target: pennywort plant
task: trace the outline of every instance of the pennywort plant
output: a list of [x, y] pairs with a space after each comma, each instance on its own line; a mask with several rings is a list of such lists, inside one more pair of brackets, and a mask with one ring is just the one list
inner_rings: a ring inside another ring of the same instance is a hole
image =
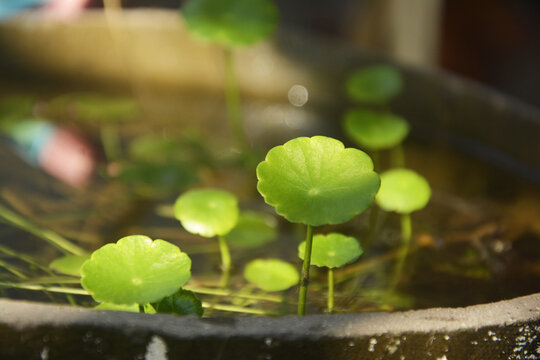
[[401, 215], [401, 229], [402, 247], [399, 255], [394, 279], [391, 288], [395, 287], [401, 273], [408, 251], [412, 234], [412, 224], [410, 214], [425, 207], [431, 196], [431, 189], [426, 179], [412, 170], [403, 168], [398, 168], [384, 172], [381, 176], [381, 186], [379, 192], [376, 197], [376, 203], [382, 210], [395, 212]]
[[133, 235], [122, 238], [116, 243], [108, 244], [93, 252], [90, 258], [81, 266], [81, 284], [97, 302], [110, 305], [102, 305], [102, 308], [123, 306], [128, 308], [138, 306], [141, 312], [146, 312], [153, 308], [160, 308], [160, 302], [164, 301], [169, 304], [168, 296], [179, 297], [178, 293], [191, 277], [191, 261], [187, 254], [183, 253], [178, 247], [163, 240], [153, 240], [143, 235]]
[[[363, 252], [363, 251], [357, 239], [337, 233], [331, 233], [326, 235], [319, 234], [314, 236], [313, 240], [311, 258], [311, 263], [316, 266], [328, 268], [328, 286], [327, 309], [329, 313], [333, 312], [334, 304], [334, 282], [333, 269], [342, 267], [356, 260]], [[304, 261], [305, 255], [306, 242], [302, 242], [298, 248], [298, 255]]]
[[225, 235], [229, 233], [237, 224], [239, 215], [238, 202], [237, 198], [232, 194], [226, 191], [217, 189], [199, 189], [188, 191], [178, 197], [174, 205], [174, 215], [179, 220], [186, 231], [208, 238], [217, 237], [220, 249], [222, 262], [222, 269], [224, 276], [222, 279], [222, 286], [227, 286], [231, 265], [231, 258]]
[[289, 263], [279, 259], [256, 259], [249, 262], [244, 269], [244, 276], [246, 280], [255, 285], [262, 290], [270, 292], [281, 291], [285, 290], [297, 284], [299, 280], [299, 274], [295, 267]]
[[243, 123], [240, 104], [240, 98], [235, 70], [234, 49], [240, 46], [251, 45], [269, 36], [276, 28], [278, 17], [277, 9], [271, 0], [188, 0], [181, 10], [189, 30], [199, 38], [222, 46], [224, 56], [226, 104], [229, 122], [237, 146], [243, 151], [247, 151], [249, 146]]
[[272, 148], [267, 154], [265, 160], [258, 165], [256, 171], [258, 180], [257, 188], [268, 204], [274, 207], [277, 213], [294, 223], [306, 224], [306, 238], [305, 253], [300, 283], [298, 306], [298, 315], [304, 315], [311, 257], [313, 236], [313, 228], [321, 225], [342, 223], [361, 213], [371, 205], [380, 186], [379, 176], [374, 172], [371, 157], [359, 150], [345, 147], [340, 141], [329, 137], [317, 136], [311, 138], [303, 137], [293, 139], [282, 145]]

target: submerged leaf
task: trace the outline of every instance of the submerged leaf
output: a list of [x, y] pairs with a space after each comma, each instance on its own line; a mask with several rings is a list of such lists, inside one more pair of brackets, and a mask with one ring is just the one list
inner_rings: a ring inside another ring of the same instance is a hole
[[[357, 239], [337, 233], [332, 233], [326, 235], [318, 234], [313, 237], [311, 260], [311, 264], [321, 267], [335, 268], [343, 266], [356, 260], [363, 252]], [[305, 246], [305, 241], [298, 246], [299, 257], [303, 260], [304, 258]]]
[[176, 201], [174, 207], [175, 216], [186, 230], [194, 234], [198, 234], [205, 237], [213, 237], [217, 235], [224, 235], [230, 232], [237, 223], [239, 210], [238, 209], [237, 198], [232, 194], [226, 191], [215, 189], [203, 189], [201, 190], [191, 190], [181, 195]]
[[54, 260], [49, 264], [49, 268], [53, 270], [64, 274], [76, 276], [81, 276], [81, 267], [85, 261], [90, 258], [90, 254], [85, 254], [83, 255], [67, 255]]
[[254, 284], [258, 287], [266, 291], [281, 291], [289, 288], [297, 284], [299, 280], [299, 273], [293, 265], [279, 259], [255, 259], [247, 264], [244, 270], [244, 277], [250, 282]]
[[355, 109], [347, 112], [344, 121], [344, 126], [347, 134], [359, 145], [364, 148], [371, 150], [378, 150], [391, 148], [401, 143], [407, 137], [409, 130], [409, 126], [406, 120], [401, 117], [388, 113], [382, 113], [369, 110], [359, 109]]
[[180, 315], [191, 315], [202, 316], [204, 311], [203, 310], [201, 301], [197, 297], [193, 292], [185, 289], [181, 289], [173, 295], [168, 296], [164, 298], [159, 302], [154, 304], [154, 307], [158, 313], [166, 313]]
[[162, 240], [153, 241], [148, 237], [140, 235], [133, 235], [122, 238], [116, 244], [108, 244], [95, 251], [89, 260], [84, 263], [81, 269], [81, 283], [84, 288], [89, 291], [94, 299], [99, 302], [108, 302], [116, 304], [142, 304], [159, 301], [166, 296], [171, 295], [185, 285], [191, 276], [190, 270], [191, 266], [191, 259], [176, 246]]
[[182, 7], [182, 13], [190, 30], [201, 38], [227, 46], [244, 45], [249, 45], [263, 39], [271, 34], [274, 30], [277, 24], [278, 13], [276, 8], [272, 1], [268, 0], [190, 0]]
[[402, 79], [400, 73], [393, 67], [385, 65], [378, 65], [360, 69], [354, 72], [348, 79], [346, 83], [347, 92], [350, 98], [356, 101], [373, 104], [379, 104], [387, 102], [400, 92], [402, 88]]
[[403, 214], [407, 214], [425, 207], [429, 200], [431, 195], [431, 190], [429, 184], [426, 179], [412, 170], [401, 168], [387, 171], [381, 175], [381, 187], [376, 199], [377, 203], [383, 210], [392, 211]]
[[276, 239], [277, 233], [275, 218], [270, 215], [252, 212], [241, 212], [239, 216], [237, 225], [234, 228], [226, 237], [228, 242], [232, 246], [246, 248], [255, 248], [268, 243]]
[[257, 188], [267, 203], [275, 207], [276, 212], [292, 222], [304, 223], [312, 226], [343, 223], [362, 212], [372, 204], [380, 184], [378, 175], [374, 172], [371, 157], [359, 150], [345, 147], [340, 141], [325, 136], [317, 136], [310, 138], [302, 137], [291, 140], [283, 145], [275, 147], [268, 152], [265, 160], [258, 165], [257, 170], [258, 183]]

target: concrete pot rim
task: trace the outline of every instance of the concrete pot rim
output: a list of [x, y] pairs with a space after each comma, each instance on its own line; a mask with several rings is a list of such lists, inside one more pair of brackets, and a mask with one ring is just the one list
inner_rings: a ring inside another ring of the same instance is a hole
[[20, 330], [43, 326], [66, 327], [70, 325], [113, 328], [125, 332], [145, 330], [179, 339], [192, 339], [200, 337], [229, 337], [252, 338], [273, 337], [291, 340], [309, 337], [353, 338], [386, 334], [419, 333], [448, 333], [465, 330], [475, 330], [486, 327], [499, 326], [509, 326], [515, 324], [536, 322], [540, 320], [540, 293], [491, 303], [458, 308], [433, 308], [390, 313], [379, 312], [346, 314], [294, 316], [290, 315], [278, 318], [259, 317], [199, 318], [191, 316], [183, 317], [161, 314], [152, 315], [113, 311], [96, 310], [69, 306], [0, 299], [0, 324]]

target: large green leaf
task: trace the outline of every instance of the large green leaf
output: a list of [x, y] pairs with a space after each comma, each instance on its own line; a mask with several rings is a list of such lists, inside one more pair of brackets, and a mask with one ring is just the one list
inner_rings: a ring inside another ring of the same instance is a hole
[[346, 83], [347, 92], [350, 98], [356, 101], [372, 104], [381, 104], [387, 102], [400, 92], [402, 88], [402, 79], [400, 73], [393, 67], [385, 65], [376, 65], [357, 70], [351, 74]]
[[360, 150], [345, 147], [340, 141], [325, 136], [316, 136], [311, 138], [303, 137], [290, 140], [286, 144], [275, 147], [268, 152], [265, 160], [258, 165], [257, 170], [258, 183], [257, 188], [267, 203], [275, 207], [276, 212], [290, 221], [312, 225], [336, 224], [345, 222], [363, 211], [371, 205], [380, 185], [379, 177], [373, 170], [372, 158]]
[[299, 273], [293, 265], [279, 259], [255, 259], [247, 264], [244, 270], [244, 277], [250, 282], [254, 284], [258, 287], [266, 291], [281, 291], [289, 288], [297, 284], [299, 280]]
[[255, 248], [275, 240], [277, 236], [277, 223], [275, 217], [268, 214], [257, 213], [253, 212], [241, 212], [237, 224], [234, 228], [226, 237], [228, 242], [231, 246], [245, 248]]
[[172, 295], [168, 296], [164, 298], [158, 303], [152, 304], [158, 313], [166, 313], [180, 315], [191, 315], [202, 316], [204, 311], [201, 302], [193, 292], [185, 289], [181, 289]]
[[179, 290], [190, 278], [191, 259], [176, 246], [162, 240], [153, 241], [148, 237], [140, 235], [133, 235], [122, 238], [116, 244], [108, 244], [97, 250], [92, 254], [91, 258], [84, 263], [81, 269], [81, 283], [84, 288], [89, 291], [94, 299], [99, 302], [107, 302], [117, 304], [144, 304], [157, 301]]
[[277, 24], [278, 14], [277, 9], [271, 0], [190, 0], [182, 7], [182, 12], [189, 29], [195, 34], [204, 39], [218, 43], [226, 46], [245, 45], [250, 45], [270, 35], [274, 30]]
[[364, 148], [371, 150], [378, 150], [391, 148], [401, 143], [407, 137], [409, 130], [409, 126], [406, 120], [393, 114], [385, 112], [377, 112], [369, 110], [359, 109], [355, 109], [347, 112], [344, 121], [344, 127], [347, 134], [359, 145]]
[[381, 175], [381, 187], [376, 199], [377, 204], [384, 210], [405, 214], [421, 209], [427, 205], [431, 195], [431, 190], [429, 184], [426, 179], [412, 170], [400, 168], [387, 171]]
[[[356, 260], [363, 252], [357, 239], [337, 233], [330, 233], [332, 234], [324, 235], [318, 234], [313, 237], [311, 260], [311, 264], [315, 266], [332, 268], [341, 267]], [[305, 246], [305, 241], [298, 246], [299, 257], [303, 260], [304, 258]]]
[[200, 190], [191, 190], [181, 195], [176, 201], [174, 207], [175, 216], [186, 230], [192, 233], [207, 237], [213, 237], [217, 235], [224, 235], [230, 232], [237, 223], [239, 210], [238, 209], [237, 198], [232, 194], [226, 191], [215, 189], [204, 189]]

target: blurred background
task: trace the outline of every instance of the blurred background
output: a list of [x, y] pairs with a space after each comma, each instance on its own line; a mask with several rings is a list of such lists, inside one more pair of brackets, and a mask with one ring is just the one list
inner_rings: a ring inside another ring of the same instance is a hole
[[[351, 44], [359, 48], [377, 52], [410, 64], [438, 67], [488, 85], [537, 107], [540, 107], [540, 2], [536, 0], [482, 0], [472, 1], [410, 0], [406, 1], [396, 0], [276, 0], [281, 14], [281, 22], [283, 26], [299, 28]], [[179, 0], [107, 0], [127, 8], [147, 7], [177, 9], [185, 1]], [[88, 8], [103, 8], [103, 0], [55, 0], [56, 6], [49, 4], [49, 11], [56, 7], [56, 13], [62, 13], [58, 8], [84, 6]], [[39, 0], [13, 0], [12, 3], [38, 2]], [[11, 0], [1, 0], [7, 5]]]

